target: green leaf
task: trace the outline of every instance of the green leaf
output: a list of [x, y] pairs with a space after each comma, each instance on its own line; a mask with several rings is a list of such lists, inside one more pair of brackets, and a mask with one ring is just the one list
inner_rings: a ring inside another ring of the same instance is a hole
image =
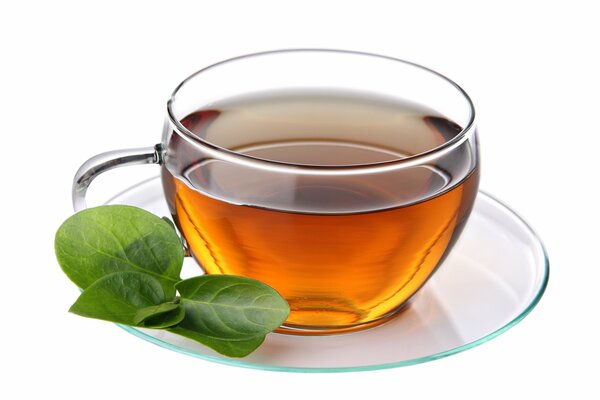
[[168, 313], [174, 310], [181, 308], [178, 302], [168, 302], [150, 306], [139, 309], [134, 317], [133, 321], [136, 325], [141, 323], [149, 318]]
[[225, 355], [236, 357], [247, 355], [262, 343], [265, 335], [277, 328], [285, 321], [290, 311], [287, 303], [273, 288], [258, 281], [240, 276], [220, 275], [207, 275], [188, 279], [178, 283], [176, 287], [181, 297], [180, 301], [185, 309], [185, 317], [176, 327], [169, 330], [198, 341]]
[[161, 217], [161, 219], [168, 223], [171, 228], [175, 231], [176, 231], [176, 227], [172, 220], [170, 218], [166, 217]]
[[179, 237], [168, 222], [144, 210], [132, 206], [116, 205], [109, 205], [84, 210], [68, 218], [57, 231], [55, 238], [55, 252], [59, 263], [64, 272], [75, 284], [84, 289], [99, 279], [111, 273], [122, 271], [136, 271], [146, 273], [158, 279], [168, 295], [175, 295], [174, 284], [180, 280], [180, 273], [183, 261], [183, 250]]
[[156, 279], [144, 273], [129, 271], [113, 273], [98, 280], [85, 289], [69, 311], [85, 317], [100, 319], [122, 324], [151, 328], [161, 328], [171, 326], [180, 322], [184, 316], [183, 306], [173, 303], [171, 298], [166, 297], [161, 283]]
[[178, 307], [172, 311], [163, 313], [148, 317], [142, 322], [140, 326], [148, 328], [156, 328], [154, 329], [163, 328], [168, 328], [172, 326], [176, 326], [184, 317], [185, 313], [184, 309], [182, 305], [178, 305]]
[[205, 275], [181, 281], [176, 286], [186, 311], [186, 316], [180, 325], [185, 328], [215, 337], [228, 338], [253, 337], [259, 335], [264, 335], [279, 327], [285, 320], [289, 314], [289, 307], [286, 301], [271, 287], [256, 280], [239, 276], [225, 275]]
[[221, 354], [231, 357], [244, 357], [251, 353], [259, 347], [265, 339], [265, 335], [241, 339], [227, 339], [206, 335], [190, 330], [183, 328], [180, 326], [175, 326], [167, 329], [171, 332], [191, 339], [211, 348]]
[[[289, 315], [289, 304], [272, 288], [255, 280], [238, 276], [208, 275], [181, 281], [180, 276], [184, 253], [183, 247], [171, 221], [162, 219], [136, 207], [111, 205], [84, 210], [69, 218], [57, 231], [55, 239], [55, 251], [60, 266], [70, 279], [85, 290], [69, 310], [79, 315], [129, 325], [148, 328], [162, 328], [199, 342], [227, 356], [242, 357], [252, 352], [264, 341], [267, 334], [281, 325]], [[176, 290], [180, 292], [182, 298], [175, 298]]]

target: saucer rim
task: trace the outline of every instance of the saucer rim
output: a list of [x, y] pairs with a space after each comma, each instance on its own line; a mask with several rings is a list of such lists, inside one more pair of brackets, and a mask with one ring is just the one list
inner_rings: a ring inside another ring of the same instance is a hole
[[[370, 371], [410, 366], [440, 359], [463, 352], [483, 344], [499, 336], [518, 324], [535, 308], [543, 296], [548, 284], [550, 272], [550, 266], [548, 254], [544, 245], [538, 234], [524, 218], [505, 203], [487, 192], [479, 190], [477, 196], [482, 196], [495, 203], [514, 216], [533, 237], [543, 257], [543, 265], [541, 269], [543, 274], [539, 288], [532, 300], [517, 316], [500, 328], [476, 340], [442, 352], [407, 360], [379, 364], [344, 367], [292, 367], [253, 363], [233, 358], [197, 353], [159, 339], [133, 327], [119, 324], [115, 324], [127, 332], [146, 341], [163, 348], [192, 357], [225, 365], [266, 371], [285, 372], [318, 373], [328, 373], [349, 372]], [[127, 188], [103, 203], [111, 204], [114, 200], [131, 191], [159, 179], [159, 177], [152, 177]]]

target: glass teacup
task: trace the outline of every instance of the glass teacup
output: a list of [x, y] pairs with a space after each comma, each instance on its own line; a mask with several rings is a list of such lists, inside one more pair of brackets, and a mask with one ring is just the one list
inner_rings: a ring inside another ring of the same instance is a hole
[[464, 91], [449, 79], [424, 67], [396, 59], [357, 52], [322, 50], [286, 50], [239, 57], [202, 69], [182, 82], [169, 100], [162, 142], [154, 147], [105, 153], [86, 161], [75, 177], [73, 196], [75, 210], [84, 209], [87, 186], [99, 173], [117, 166], [145, 163], [160, 165], [165, 197], [176, 225], [192, 255], [206, 273], [242, 275], [265, 282], [280, 292], [290, 304], [291, 312], [281, 332], [306, 334], [333, 333], [365, 328], [386, 321], [402, 308], [436, 270], [457, 240], [470, 213], [478, 188], [478, 154], [473, 105]]

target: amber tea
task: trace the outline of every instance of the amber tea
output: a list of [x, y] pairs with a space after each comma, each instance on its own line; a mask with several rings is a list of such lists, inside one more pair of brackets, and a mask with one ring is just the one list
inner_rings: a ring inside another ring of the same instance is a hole
[[[280, 166], [314, 168], [315, 174], [273, 174], [266, 169], [240, 168], [201, 152], [192, 151], [179, 135], [172, 135], [168, 151], [177, 154], [177, 159], [168, 161], [162, 169], [162, 178], [171, 212], [193, 255], [207, 273], [244, 275], [272, 285], [286, 298], [292, 311], [285, 325], [293, 329], [329, 330], [359, 327], [383, 321], [397, 310], [423, 285], [447, 254], [465, 224], [477, 192], [478, 178], [476, 153], [466, 146], [463, 151], [439, 161], [379, 174], [351, 174], [353, 168], [376, 165], [384, 166], [434, 149], [461, 133], [461, 126], [425, 107], [396, 99], [356, 92], [303, 91], [270, 92], [233, 98], [191, 113], [181, 121], [182, 125], [199, 138], [223, 149]], [[329, 168], [339, 168], [340, 174], [328, 174]]]

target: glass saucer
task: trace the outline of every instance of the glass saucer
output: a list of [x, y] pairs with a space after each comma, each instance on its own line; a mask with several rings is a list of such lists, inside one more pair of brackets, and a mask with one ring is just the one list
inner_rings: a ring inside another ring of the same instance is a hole
[[[435, 360], [475, 347], [503, 333], [523, 319], [536, 306], [543, 294], [548, 281], [549, 269], [548, 260], [541, 241], [527, 224], [509, 208], [489, 195], [480, 192], [469, 221], [461, 237], [441, 267], [403, 311], [387, 323], [359, 332], [325, 336], [297, 336], [271, 333], [258, 350], [244, 358], [228, 358], [188, 339], [162, 331], [120, 326], [125, 330], [145, 340], [171, 350], [206, 360], [241, 367], [281, 371], [314, 372], [333, 372], [371, 370], [405, 366]], [[160, 179], [153, 178], [136, 185], [113, 197], [107, 204], [128, 204], [140, 207], [160, 216], [170, 216], [163, 195]], [[200, 275], [201, 271], [193, 259], [187, 257], [183, 277]]]

